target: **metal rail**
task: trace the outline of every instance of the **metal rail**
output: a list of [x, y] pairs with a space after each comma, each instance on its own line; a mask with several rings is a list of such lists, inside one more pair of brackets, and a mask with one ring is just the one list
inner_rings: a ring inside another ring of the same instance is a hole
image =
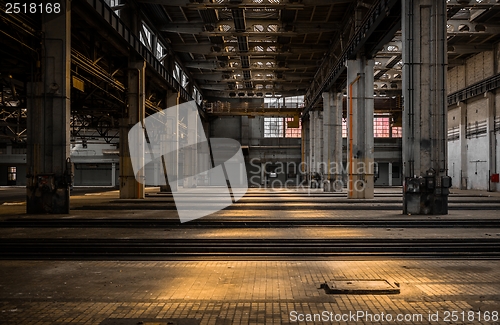
[[[237, 203], [224, 209], [224, 211], [239, 211], [243, 210], [262, 211], [331, 211], [339, 210], [350, 211], [397, 211], [401, 210], [401, 201], [396, 201], [391, 204], [382, 205], [372, 202], [359, 202], [358, 200], [354, 203], [346, 203], [344, 202], [336, 204], [321, 204], [316, 202], [314, 205], [279, 205], [275, 204], [270, 206], [268, 203], [252, 204], [245, 203], [241, 204]], [[73, 211], [115, 211], [119, 210], [136, 211], [173, 211], [177, 209], [174, 203], [158, 203], [148, 202], [147, 207], [141, 204], [123, 204], [117, 205], [95, 206], [90, 205], [72, 208]], [[500, 203], [476, 204], [471, 203], [463, 204], [454, 204], [450, 201], [449, 210], [480, 210], [484, 211], [489, 210], [500, 210]]]
[[347, 227], [370, 228], [500, 228], [500, 220], [496, 219], [442, 219], [438, 220], [422, 219], [407, 220], [408, 218], [392, 219], [339, 219], [309, 218], [305, 219], [283, 218], [276, 220], [263, 217], [256, 217], [240, 219], [236, 216], [229, 217], [205, 220], [201, 219], [182, 224], [176, 219], [70, 219], [66, 220], [56, 219], [12, 219], [0, 223], [0, 228], [109, 228], [122, 229], [131, 228], [136, 229], [165, 228], [182, 229], [205, 228], [263, 228], [316, 227]]
[[184, 258], [203, 258], [260, 257], [264, 258], [277, 257], [312, 257], [319, 258], [340, 256], [401, 257], [468, 258], [498, 258], [500, 254], [500, 239], [495, 238], [431, 239], [304, 239], [290, 238], [266, 240], [256, 239], [218, 239], [214, 240], [188, 239], [79, 239], [0, 239], [0, 259], [62, 259], [85, 260], [158, 260]]

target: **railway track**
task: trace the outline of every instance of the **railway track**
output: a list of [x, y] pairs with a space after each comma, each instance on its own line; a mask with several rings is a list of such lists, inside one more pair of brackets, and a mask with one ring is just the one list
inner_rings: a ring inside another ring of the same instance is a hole
[[171, 228], [175, 229], [196, 228], [260, 228], [303, 227], [355, 227], [396, 228], [500, 228], [500, 219], [411, 219], [403, 217], [397, 219], [389, 218], [377, 220], [372, 218], [368, 219], [357, 218], [351, 219], [300, 218], [283, 218], [272, 220], [268, 218], [245, 218], [228, 216], [224, 218], [199, 219], [185, 223], [180, 223], [178, 219], [81, 219], [36, 219], [32, 218], [10, 219], [0, 222], [0, 228]]
[[163, 260], [201, 258], [317, 258], [348, 257], [391, 257], [452, 258], [500, 258], [500, 238], [428, 239], [298, 239], [248, 239], [244, 240], [232, 239], [82, 239], [52, 239], [0, 239], [0, 259], [62, 259], [85, 260]]
[[[296, 204], [294, 205], [266, 204], [239, 204], [237, 203], [223, 209], [225, 211], [239, 211], [243, 210], [264, 211], [274, 210], [287, 211], [333, 211], [337, 210], [356, 211], [363, 210], [392, 211], [402, 211], [401, 204], [396, 203], [392, 204], [364, 203], [360, 203], [354, 204], [350, 203], [346, 204], [323, 204], [319, 202], [315, 204], [307, 205]], [[147, 202], [147, 204], [136, 203], [132, 204], [127, 204], [99, 206], [84, 205], [71, 209], [74, 211], [114, 211], [118, 210], [135, 211], [142, 211], [146, 210], [155, 211], [172, 211], [177, 209], [174, 203], [165, 204], [152, 202]], [[463, 210], [500, 210], [500, 204], [484, 204], [478, 203], [456, 204], [450, 203], [448, 208], [450, 211]], [[193, 204], [193, 207], [202, 208]]]

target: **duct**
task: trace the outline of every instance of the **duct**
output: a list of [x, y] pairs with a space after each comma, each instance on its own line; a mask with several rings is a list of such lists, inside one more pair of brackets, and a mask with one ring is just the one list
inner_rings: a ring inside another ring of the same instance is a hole
[[248, 56], [244, 55], [246, 56], [241, 56], [241, 62], [242, 68], [249, 68], [250, 66], [249, 60]]
[[218, 21], [218, 19], [216, 11], [212, 9], [207, 9], [209, 10], [201, 10], [199, 11], [200, 15], [205, 23], [209, 23], [214, 24]]
[[241, 32], [246, 30], [245, 17], [243, 9], [233, 9], [232, 12], [234, 24], [234, 28], [237, 32]]

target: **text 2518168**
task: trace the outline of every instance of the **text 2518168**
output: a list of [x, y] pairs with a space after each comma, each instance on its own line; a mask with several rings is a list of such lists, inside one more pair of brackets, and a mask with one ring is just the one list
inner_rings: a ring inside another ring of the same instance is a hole
[[6, 3], [5, 12], [7, 14], [44, 14], [42, 13], [49, 14], [54, 13], [56, 14], [61, 12], [61, 4], [56, 2], [52, 3], [51, 2], [45, 3], [10, 3]]

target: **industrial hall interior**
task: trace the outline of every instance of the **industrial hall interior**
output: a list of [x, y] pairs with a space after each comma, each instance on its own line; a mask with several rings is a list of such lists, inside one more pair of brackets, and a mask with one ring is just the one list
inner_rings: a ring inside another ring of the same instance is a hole
[[500, 0], [52, 0], [36, 1], [0, 0], [0, 324], [190, 325], [275, 324], [500, 324]]

